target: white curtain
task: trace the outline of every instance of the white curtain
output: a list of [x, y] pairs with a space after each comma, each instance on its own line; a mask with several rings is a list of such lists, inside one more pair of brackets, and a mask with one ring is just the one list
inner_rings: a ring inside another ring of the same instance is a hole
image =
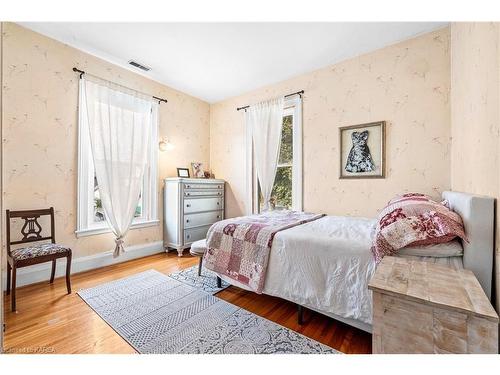
[[144, 173], [147, 163], [152, 131], [151, 113], [152, 109], [152, 97], [130, 90], [118, 85], [92, 77], [86, 76], [83, 82], [93, 160], [102, 203], [106, 218], [116, 238], [116, 246], [113, 256], [117, 258], [123, 250], [123, 239], [131, 225], [140, 196]]
[[269, 209], [272, 190], [276, 174], [280, 148], [283, 116], [283, 107], [284, 99], [281, 97], [253, 105], [248, 108], [246, 114], [246, 125], [251, 128], [254, 151], [255, 166], [264, 202], [264, 210]]

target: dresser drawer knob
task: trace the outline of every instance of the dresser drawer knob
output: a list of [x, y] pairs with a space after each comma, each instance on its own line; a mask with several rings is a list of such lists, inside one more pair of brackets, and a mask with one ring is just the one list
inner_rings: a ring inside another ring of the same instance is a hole
[[187, 196], [191, 195], [189, 194], [191, 193], [186, 193]]
[[221, 195], [221, 192], [216, 193], [219, 195]]
[[217, 202], [217, 205], [220, 205], [220, 202]]
[[188, 219], [186, 219], [186, 223], [189, 223], [191, 221]]
[[220, 219], [220, 215], [217, 215], [217, 218]]
[[189, 239], [190, 237], [190, 235], [189, 234], [185, 237]]
[[190, 188], [192, 186], [190, 185], [186, 185], [186, 188]]
[[186, 207], [191, 207], [191, 204], [186, 204]]

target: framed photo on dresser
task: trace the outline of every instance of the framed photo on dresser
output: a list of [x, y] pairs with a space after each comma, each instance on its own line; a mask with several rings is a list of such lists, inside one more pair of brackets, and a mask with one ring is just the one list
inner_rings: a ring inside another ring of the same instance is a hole
[[190, 178], [190, 173], [189, 168], [177, 168], [177, 176], [179, 177]]

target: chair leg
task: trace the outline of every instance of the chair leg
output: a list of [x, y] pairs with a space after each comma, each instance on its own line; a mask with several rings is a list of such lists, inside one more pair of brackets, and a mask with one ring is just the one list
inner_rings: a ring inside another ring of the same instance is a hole
[[55, 277], [56, 265], [56, 260], [55, 258], [52, 262], [52, 268], [51, 272], [50, 283], [53, 283]]
[[67, 256], [66, 273], [66, 280], [67, 290], [68, 294], [71, 294], [71, 283], [70, 279], [71, 265], [71, 261], [72, 257], [71, 253]]
[[216, 279], [217, 283], [217, 288], [221, 288], [222, 286], [222, 280], [218, 275]]
[[15, 312], [16, 310], [16, 283], [17, 269], [15, 263], [12, 267], [12, 287], [11, 304], [11, 308], [12, 312]]
[[10, 294], [11, 284], [11, 276], [12, 268], [9, 262], [7, 262], [7, 282], [6, 289], [7, 287], [6, 294], [8, 295]]
[[201, 276], [202, 269], [203, 257], [200, 257], [199, 262], [198, 272], [198, 276]]

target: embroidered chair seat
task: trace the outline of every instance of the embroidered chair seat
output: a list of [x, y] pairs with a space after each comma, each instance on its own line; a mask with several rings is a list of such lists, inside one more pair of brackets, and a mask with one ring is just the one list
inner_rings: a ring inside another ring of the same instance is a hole
[[13, 259], [18, 260], [22, 260], [35, 258], [44, 256], [48, 255], [52, 255], [60, 253], [68, 253], [71, 249], [57, 244], [47, 243], [43, 244], [34, 244], [29, 246], [11, 250], [11, 255]]

